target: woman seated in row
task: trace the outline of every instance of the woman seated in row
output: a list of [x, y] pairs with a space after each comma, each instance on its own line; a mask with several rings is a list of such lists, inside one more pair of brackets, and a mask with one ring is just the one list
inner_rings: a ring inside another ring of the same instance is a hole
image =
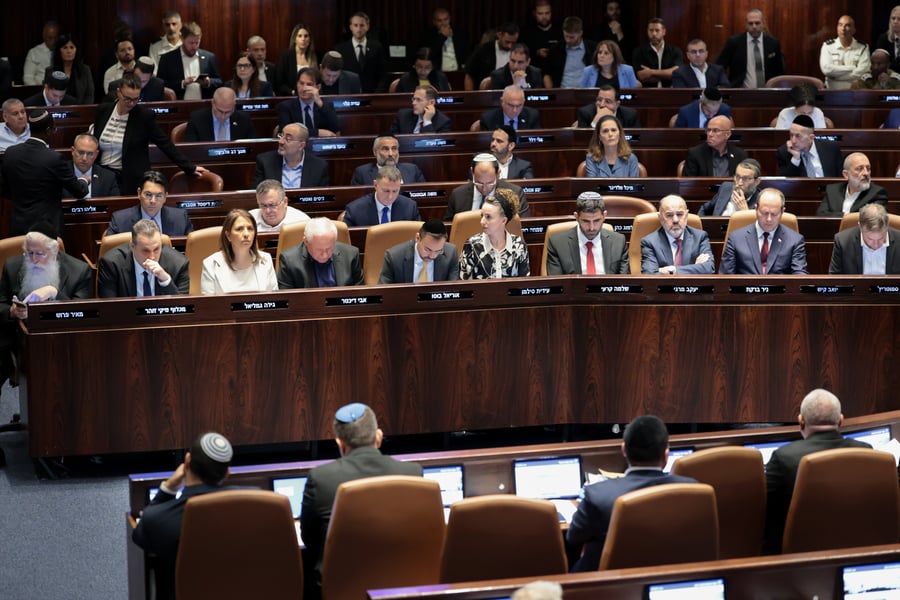
[[628, 88], [637, 88], [641, 87], [631, 66], [626, 64], [620, 48], [615, 41], [605, 40], [598, 42], [591, 60], [592, 64], [584, 69], [580, 84], [581, 88], [598, 88], [604, 85], [610, 85], [617, 90]]
[[292, 30], [289, 47], [280, 54], [275, 71], [275, 90], [279, 96], [292, 95], [296, 93], [296, 84], [298, 71], [304, 67], [310, 67], [318, 69], [318, 60], [311, 31], [308, 27], [302, 24], [297, 24]]
[[412, 69], [400, 77], [395, 92], [400, 93], [414, 93], [416, 88], [420, 85], [430, 85], [440, 92], [450, 91], [451, 89], [447, 76], [441, 71], [435, 68], [433, 62], [431, 54], [431, 48], [424, 47], [417, 50], [416, 59]]
[[495, 190], [494, 194], [485, 198], [481, 208], [481, 220], [482, 232], [468, 239], [464, 244], [460, 258], [459, 279], [489, 279], [524, 276], [530, 275], [529, 256], [527, 246], [523, 239], [507, 230], [507, 225], [518, 212], [519, 202], [517, 194], [509, 189], [501, 188]]
[[619, 120], [614, 115], [604, 115], [597, 123], [589, 145], [586, 160], [586, 177], [639, 177], [639, 171], [638, 160], [626, 139]]
[[69, 79], [66, 93], [76, 98], [79, 104], [91, 104], [95, 102], [94, 79], [90, 69], [85, 63], [72, 35], [63, 34], [57, 38], [55, 48], [52, 54], [52, 65], [46, 70], [45, 75], [52, 71], [63, 71]]
[[229, 212], [224, 221], [220, 238], [220, 250], [205, 259], [202, 266], [201, 285], [201, 294], [205, 295], [238, 292], [259, 292], [277, 290], [278, 286], [271, 256], [266, 252], [261, 252], [256, 245], [257, 227], [254, 218], [244, 209], [234, 209]]
[[273, 97], [273, 92], [272, 83], [267, 81], [260, 81], [256, 63], [251, 54], [247, 52], [241, 52], [238, 56], [235, 65], [233, 77], [230, 85], [235, 92], [236, 98]]

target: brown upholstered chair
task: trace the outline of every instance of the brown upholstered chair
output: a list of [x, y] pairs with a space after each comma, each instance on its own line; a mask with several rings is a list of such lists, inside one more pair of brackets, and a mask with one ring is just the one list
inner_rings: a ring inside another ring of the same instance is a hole
[[718, 556], [718, 522], [714, 489], [706, 484], [687, 484], [675, 483], [650, 487], [625, 494], [617, 499], [613, 508], [607, 536], [600, 561], [600, 570], [653, 566], [688, 562], [716, 560]]
[[440, 581], [444, 583], [520, 577], [535, 577], [567, 573], [567, 563], [556, 507], [549, 501], [524, 498], [508, 494], [497, 494], [464, 499], [451, 505], [443, 554]]
[[681, 160], [678, 164], [676, 168], [676, 176], [678, 177], [682, 177], [685, 164], [686, 160]]
[[786, 520], [782, 548], [783, 553], [812, 551], [884, 544], [897, 544], [900, 530], [900, 494], [898, 490], [897, 471], [892, 455], [886, 452], [862, 448], [840, 448], [805, 455], [800, 461], [793, 493]]
[[322, 600], [364, 600], [368, 589], [435, 584], [439, 582], [441, 558], [445, 529], [440, 487], [437, 482], [419, 477], [393, 475], [361, 479], [341, 484], [337, 491], [325, 542], [322, 570]]
[[479, 84], [479, 90], [487, 90], [491, 89], [491, 77], [489, 76], [482, 79]]
[[386, 251], [397, 244], [414, 239], [415, 235], [422, 227], [422, 223], [417, 221], [395, 221], [368, 227], [366, 233], [363, 272], [365, 285], [374, 285], [378, 283]]
[[673, 464], [672, 473], [689, 477], [712, 486], [715, 491], [719, 531], [719, 559], [759, 556], [763, 540], [766, 504], [766, 487], [764, 467], [757, 450], [735, 446], [725, 446], [703, 450], [680, 458]]
[[174, 90], [165, 86], [163, 92], [163, 97], [164, 101], [171, 102], [177, 101], [177, 96]]
[[639, 214], [656, 212], [656, 208], [653, 204], [646, 200], [629, 196], [609, 195], [603, 195], [604, 205], [609, 217], [632, 217]]
[[[21, 255], [24, 251], [25, 235], [15, 236], [0, 239], [0, 268], [4, 264], [6, 260], [14, 256]], [[61, 252], [65, 251], [64, 243], [61, 238], [56, 238]]]
[[[282, 225], [280, 229], [276, 251], [275, 265], [274, 266], [277, 272], [278, 266], [278, 261], [282, 252], [302, 242], [304, 238], [306, 222], [302, 222]], [[333, 220], [338, 232], [337, 241], [350, 245], [351, 243], [348, 226], [341, 220]]]
[[389, 93], [396, 93], [400, 80], [400, 78], [396, 78], [391, 81], [391, 82], [389, 86]]
[[825, 83], [820, 79], [815, 77], [802, 75], [783, 75], [768, 79], [763, 87], [768, 88], [792, 88], [799, 85], [812, 85], [815, 89], [820, 90], [825, 89]]
[[171, 130], [170, 134], [170, 138], [173, 143], [177, 144], [183, 142], [185, 133], [188, 124], [187, 122], [183, 122], [178, 124]]
[[192, 231], [188, 235], [186, 241], [185, 254], [189, 261], [190, 294], [195, 295], [200, 294], [200, 288], [203, 260], [219, 250], [220, 239], [222, 226], [215, 226]]
[[[470, 210], [461, 212], [454, 214], [449, 239], [449, 243], [456, 245], [461, 254], [464, 243], [471, 237], [482, 231], [480, 222], [481, 216], [481, 210]], [[515, 215], [511, 221], [507, 223], [507, 228], [509, 232], [522, 237], [522, 227], [519, 215]]]
[[[753, 208], [747, 210], [735, 211], [729, 218], [729, 219], [723, 244], [727, 244], [728, 239], [732, 232], [745, 226], [750, 225], [757, 221], [756, 212]], [[796, 215], [787, 212], [783, 212], [781, 220], [781, 224], [799, 233], [799, 225]]]
[[[652, 233], [660, 227], [658, 212], [652, 212], [635, 215], [630, 236], [628, 252], [631, 274], [640, 274], [642, 258], [640, 244], [641, 239], [647, 235]], [[698, 229], [703, 229], [702, 222], [699, 216], [689, 212], [687, 222], [688, 226]]]
[[206, 192], [221, 192], [224, 188], [224, 183], [222, 177], [212, 171], [208, 171], [199, 176], [195, 175], [188, 175], [181, 171], [178, 171], [170, 178], [168, 186], [168, 193], [172, 194]]
[[480, 131], [481, 130], [480, 125], [480, 119], [476, 119], [469, 127], [469, 131], [474, 132]]
[[[858, 226], [859, 222], [859, 212], [851, 212], [843, 215], [839, 227], [839, 231]], [[889, 221], [889, 228], [900, 229], [900, 215], [888, 213]]]
[[303, 571], [299, 546], [289, 501], [286, 497], [269, 491], [255, 490], [233, 490], [207, 494], [190, 498], [185, 506], [176, 567], [176, 592], [179, 600], [219, 598], [301, 598], [303, 587]]

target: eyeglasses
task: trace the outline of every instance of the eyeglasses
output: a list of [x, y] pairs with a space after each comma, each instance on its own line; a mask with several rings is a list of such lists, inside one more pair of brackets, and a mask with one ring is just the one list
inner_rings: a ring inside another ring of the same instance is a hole
[[147, 191], [145, 191], [141, 194], [144, 199], [150, 200], [165, 200], [165, 193], [154, 193]]
[[730, 130], [721, 129], [717, 128], [708, 128], [705, 130], [707, 134], [712, 134], [717, 135], [721, 133], [731, 132], [730, 131]]
[[119, 93], [123, 101], [127, 104], [135, 105], [140, 102], [140, 96], [134, 97], [130, 97], [126, 95], [120, 89]]
[[264, 203], [258, 203], [258, 207], [262, 210], [272, 210], [276, 209], [284, 203], [283, 200], [276, 203], [262, 204]]
[[735, 175], [733, 179], [737, 182], [746, 183], [752, 181], [757, 178], [755, 177], [757, 176], [745, 176]]
[[474, 185], [481, 187], [492, 187], [496, 185], [497, 184], [497, 180], [495, 178], [495, 180], [487, 182], [481, 182], [475, 181], [473, 180]]
[[282, 139], [286, 142], [296, 142], [303, 141], [291, 135], [281, 133], [277, 135], [277, 137], [280, 141]]
[[687, 53], [697, 55], [704, 54], [708, 51], [705, 49], [689, 49]]
[[238, 68], [251, 68], [254, 66], [250, 63], [237, 63], [236, 66]]

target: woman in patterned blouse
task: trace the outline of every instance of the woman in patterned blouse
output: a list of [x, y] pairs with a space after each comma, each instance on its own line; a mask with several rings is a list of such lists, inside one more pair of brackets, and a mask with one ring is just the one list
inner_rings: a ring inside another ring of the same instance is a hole
[[481, 208], [481, 223], [483, 231], [467, 240], [460, 255], [460, 279], [489, 279], [530, 275], [529, 255], [526, 244], [522, 238], [507, 231], [506, 225], [518, 213], [519, 201], [517, 195], [509, 189], [496, 189], [493, 195], [486, 197]]

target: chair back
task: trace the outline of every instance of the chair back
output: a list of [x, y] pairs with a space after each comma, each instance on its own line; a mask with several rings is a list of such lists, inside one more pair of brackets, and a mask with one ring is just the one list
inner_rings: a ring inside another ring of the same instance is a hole
[[898, 491], [897, 470], [892, 454], [867, 448], [839, 448], [805, 455], [800, 461], [793, 493], [786, 520], [782, 548], [784, 553], [813, 551], [884, 544], [897, 544], [900, 528], [900, 491]]
[[783, 75], [768, 79], [763, 87], [768, 88], [792, 88], [799, 85], [811, 85], [818, 90], [823, 90], [825, 86], [824, 82], [820, 79], [812, 76], [796, 75]]
[[[10, 258], [14, 256], [21, 255], [24, 251], [25, 235], [19, 235], [0, 239], [0, 267]], [[65, 247], [61, 238], [57, 238], [60, 252], [65, 252]]]
[[719, 532], [719, 559], [757, 556], [761, 553], [764, 533], [766, 504], [766, 487], [764, 467], [760, 453], [755, 449], [736, 446], [726, 446], [707, 449], [679, 458], [672, 468], [672, 473], [696, 479], [701, 483], [710, 484], [715, 491]]
[[577, 165], [575, 177], [586, 177], [586, 161], [584, 160]]
[[[753, 224], [757, 219], [755, 209], [749, 209], [747, 210], [735, 211], [729, 218], [724, 240], [722, 244], [727, 244], [728, 239], [732, 232], [746, 226]], [[799, 225], [796, 215], [788, 212], [783, 212], [781, 220], [781, 224], [799, 233]]]
[[224, 183], [222, 177], [212, 171], [208, 171], [199, 176], [195, 175], [188, 175], [180, 171], [173, 175], [169, 181], [168, 189], [168, 193], [172, 194], [187, 193], [210, 192], [221, 192], [224, 188]]
[[556, 507], [549, 501], [524, 498], [509, 494], [497, 494], [464, 499], [452, 504], [448, 522], [441, 569], [441, 583], [448, 583], [519, 577], [536, 577], [567, 573], [567, 563]]
[[[851, 213], [847, 213], [843, 215], [839, 226], [839, 231], [843, 231], [843, 230], [858, 226], [859, 222], [859, 212], [853, 212]], [[889, 221], [889, 228], [900, 229], [900, 215], [888, 213]]]
[[479, 90], [487, 90], [491, 89], [491, 77], [487, 76], [480, 81], [479, 86]]
[[[631, 274], [640, 274], [642, 259], [640, 243], [642, 238], [654, 232], [660, 227], [659, 212], [635, 214], [630, 237], [628, 251]], [[687, 220], [688, 226], [698, 229], [703, 229], [702, 222], [699, 216], [689, 212]]]
[[364, 600], [368, 589], [435, 584], [439, 583], [441, 554], [444, 541], [445, 529], [440, 487], [437, 482], [419, 477], [390, 475], [344, 482], [337, 489], [325, 542], [322, 569], [322, 600]]
[[391, 81], [391, 82], [389, 86], [389, 93], [396, 93], [400, 80], [400, 78], [396, 78]]
[[683, 174], [683, 170], [686, 162], [687, 161], [683, 160], [678, 163], [678, 164], [676, 168], [676, 176], [681, 178]]
[[300, 598], [303, 588], [303, 572], [301, 556], [289, 501], [286, 497], [269, 491], [255, 490], [228, 490], [191, 497], [185, 505], [176, 566], [176, 594], [179, 600], [219, 598]]
[[480, 119], [475, 119], [469, 127], [469, 131], [474, 132], [480, 131]]
[[718, 560], [718, 521], [714, 491], [711, 485], [674, 483], [649, 487], [622, 495], [615, 501], [607, 534], [600, 561], [600, 570], [653, 566], [689, 562]]
[[670, 128], [674, 128], [677, 121], [678, 115], [679, 114], [674, 114], [669, 118], [668, 123], [668, 127]]
[[[276, 251], [275, 266], [276, 272], [278, 268], [278, 261], [282, 252], [302, 242], [305, 234], [306, 221], [297, 223], [283, 224], [280, 229]], [[351, 243], [350, 239], [349, 228], [342, 220], [331, 220], [337, 226], [337, 241], [347, 244]]]
[[373, 285], [377, 284], [381, 273], [385, 252], [392, 247], [413, 239], [422, 226], [420, 221], [395, 221], [368, 227], [366, 233], [363, 272], [365, 285]]
[[178, 144], [183, 142], [185, 133], [188, 124], [187, 122], [183, 122], [174, 126], [170, 133], [170, 138], [173, 143]]
[[544, 239], [544, 246], [542, 251], [541, 266], [541, 276], [547, 276], [547, 267], [548, 243], [551, 236], [564, 231], [574, 228], [578, 223], [574, 220], [567, 220], [560, 222], [551, 224], [547, 226]]
[[[469, 238], [481, 232], [482, 228], [480, 223], [481, 217], [481, 210], [471, 210], [456, 213], [453, 218], [449, 238], [449, 243], [456, 245], [458, 251], [461, 255], [463, 246]], [[507, 230], [511, 233], [522, 237], [522, 231], [521, 219], [517, 213], [507, 224]]]
[[219, 250], [222, 226], [215, 226], [192, 231], [188, 235], [186, 241], [185, 254], [189, 261], [190, 294], [199, 295], [203, 260]]
[[177, 96], [174, 90], [168, 87], [164, 87], [163, 92], [163, 97], [164, 101], [168, 102], [172, 102], [177, 101]]
[[648, 174], [646, 166], [642, 163], [638, 161], [639, 178], [647, 178]]
[[656, 212], [656, 208], [653, 204], [646, 200], [629, 196], [607, 195], [603, 195], [604, 205], [609, 217], [632, 217], [639, 214]]

